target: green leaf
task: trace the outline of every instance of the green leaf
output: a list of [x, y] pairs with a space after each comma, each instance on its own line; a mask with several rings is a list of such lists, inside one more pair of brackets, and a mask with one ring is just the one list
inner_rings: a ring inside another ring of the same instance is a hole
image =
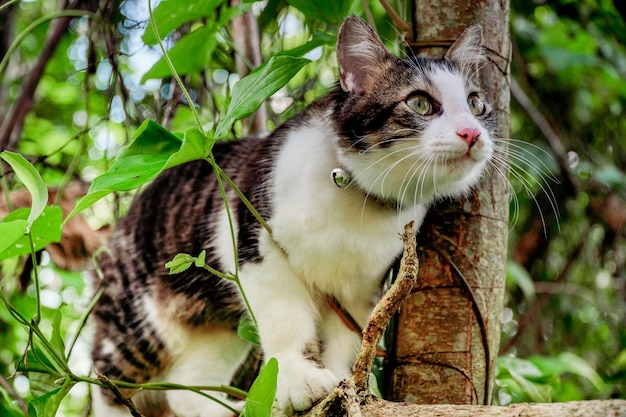
[[286, 55], [294, 57], [301, 57], [307, 53], [320, 46], [329, 45], [333, 45], [336, 41], [336, 37], [322, 32], [317, 31], [313, 33], [312, 39], [308, 42], [292, 49], [280, 52], [276, 55], [280, 56], [282, 55]]
[[[159, 125], [151, 120], [146, 120], [139, 128], [132, 143], [125, 149], [121, 153], [108, 171], [95, 178], [86, 197], [93, 193], [104, 191], [126, 191], [134, 189], [153, 179], [162, 169], [170, 156], [181, 148], [181, 140]], [[77, 205], [82, 207], [82, 199]]]
[[308, 0], [286, 0], [290, 5], [300, 10], [308, 19], [319, 20], [328, 23], [339, 25], [350, 13], [354, 1], [352, 0], [339, 1], [335, 0], [317, 0], [313, 2]]
[[31, 417], [55, 417], [61, 401], [62, 401], [69, 392], [75, 383], [70, 378], [66, 378], [62, 386], [50, 391], [45, 394], [38, 397], [28, 403], [29, 415]]
[[534, 364], [528, 360], [517, 358], [507, 356], [498, 358], [498, 363], [499, 373], [509, 372], [515, 372], [518, 374], [528, 378], [540, 378], [544, 375], [540, 369]]
[[511, 376], [521, 387], [523, 391], [527, 394], [531, 401], [535, 402], [544, 403], [551, 402], [551, 393], [552, 387], [548, 385], [537, 383], [529, 380], [519, 373], [512, 369], [508, 369]]
[[15, 400], [13, 396], [10, 395], [6, 389], [0, 388], [0, 416], [7, 417], [24, 417], [25, 415]]
[[[5, 217], [0, 225], [0, 260], [30, 253], [30, 246], [28, 235], [24, 235], [26, 231], [25, 226], [30, 215], [31, 209], [27, 208], [21, 208], [15, 210]], [[30, 231], [33, 241], [35, 251], [41, 250], [50, 243], [60, 241], [62, 233], [61, 226], [63, 213], [61, 207], [57, 206], [46, 206], [41, 214], [34, 222]], [[17, 235], [3, 236], [3, 229], [7, 228], [7, 233], [18, 233], [19, 224], [24, 225], [23, 231], [14, 241], [6, 246], [4, 245]], [[13, 224], [18, 221], [18, 225]]]
[[[9, 221], [5, 218], [1, 224], [0, 222], [0, 254], [14, 247], [19, 239], [24, 237], [28, 223], [26, 220], [19, 220]], [[5, 259], [5, 258], [0, 257], [0, 260]]]
[[59, 388], [59, 384], [54, 383], [58, 378], [58, 376], [45, 373], [29, 373], [30, 389], [33, 397], [39, 397], [44, 395]]
[[29, 192], [32, 198], [31, 211], [27, 219], [28, 223], [27, 232], [29, 231], [36, 218], [42, 213], [47, 204], [48, 198], [48, 191], [46, 186], [36, 169], [22, 155], [8, 151], [4, 151], [0, 153], [0, 158], [4, 159], [12, 168], [17, 176], [22, 182]]
[[528, 359], [539, 368], [544, 375], [561, 375], [569, 373], [582, 377], [588, 380], [599, 390], [604, 389], [605, 383], [592, 366], [581, 357], [570, 352], [563, 352], [557, 357], [533, 356]]
[[[508, 373], [507, 376], [499, 376], [497, 379], [497, 386], [502, 389], [511, 396], [511, 402], [519, 402], [528, 401], [528, 397], [524, 393], [522, 388]], [[505, 404], [498, 404], [501, 405], [507, 405]]]
[[570, 352], [562, 352], [558, 357], [563, 363], [567, 365], [567, 371], [569, 372], [587, 379], [600, 391], [602, 391], [605, 385], [603, 380], [593, 367], [582, 358]]
[[52, 323], [52, 335], [50, 341], [52, 346], [62, 358], [65, 356], [65, 344], [62, 337], [61, 332], [61, 328], [62, 316], [60, 310], [56, 310], [54, 313]]
[[278, 363], [275, 358], [271, 358], [261, 371], [259, 375], [251, 386], [242, 415], [245, 417], [271, 417], [276, 392], [278, 369]]
[[239, 317], [240, 318], [237, 329], [237, 333], [240, 338], [244, 340], [248, 341], [260, 347], [260, 340], [257, 327], [248, 315], [244, 314]]
[[170, 269], [169, 274], [177, 274], [183, 272], [191, 267], [194, 263], [196, 259], [192, 256], [188, 254], [183, 253], [179, 253], [170, 261], [165, 264], [165, 267]]
[[294, 57], [287, 55], [278, 55], [270, 58], [270, 60], [236, 83], [233, 89], [233, 96], [225, 116], [219, 123], [216, 130], [215, 137], [219, 138], [225, 134], [235, 120], [241, 119], [251, 114], [269, 97], [285, 85], [306, 65], [311, 61], [307, 59]]
[[28, 350], [24, 361], [20, 362], [18, 365], [17, 370], [21, 372], [28, 372], [43, 373], [49, 375], [53, 379], [57, 378], [58, 376], [56, 368], [44, 353], [39, 348], [31, 346]]
[[190, 161], [205, 158], [214, 141], [207, 138], [196, 129], [192, 129], [185, 134], [182, 141], [178, 137], [151, 120], [146, 120], [137, 131], [133, 142], [121, 153], [108, 171], [94, 179], [87, 195], [78, 201], [74, 209], [65, 220], [65, 223], [78, 212], [92, 205], [100, 199], [114, 191], [128, 191], [139, 187], [152, 180], [165, 169]]
[[[175, 29], [188, 22], [202, 18], [214, 16], [216, 8], [224, 2], [224, 0], [199, 0], [182, 2], [174, 0], [165, 0], [160, 2], [153, 12], [154, 19], [160, 38], [163, 38]], [[147, 45], [157, 44], [157, 39], [150, 24], [142, 38]]]
[[79, 212], [91, 206], [104, 197], [112, 192], [111, 190], [105, 189], [103, 190], [91, 190], [84, 196], [77, 201], [75, 207], [65, 219], [62, 225], [66, 224], [69, 219]]
[[206, 256], [206, 250], [202, 250], [201, 252], [195, 260], [195, 266], [199, 268], [203, 268], [205, 266]]
[[166, 169], [192, 161], [196, 160], [203, 159], [207, 156], [215, 143], [215, 139], [208, 138], [201, 133], [198, 129], [193, 128], [185, 132], [182, 143], [178, 151], [171, 155], [168, 159], [163, 169]]
[[563, 373], [567, 372], [568, 364], [564, 363], [561, 359], [557, 357], [543, 356], [532, 356], [527, 359], [536, 366], [544, 376], [562, 375]]
[[[56, 347], [54, 343], [51, 343], [49, 338], [45, 344], [40, 336], [35, 334], [32, 341], [32, 345], [29, 353], [42, 365], [49, 367], [51, 368], [45, 372], [56, 376], [57, 378], [65, 374], [68, 368], [67, 361], [63, 350], [58, 348], [63, 346], [63, 342], [56, 342]], [[52, 338], [61, 336], [55, 335], [53, 330]]]
[[[168, 51], [168, 55], [179, 75], [195, 73], [204, 69], [213, 51], [217, 45], [216, 26], [210, 27], [202, 27], [183, 37]], [[146, 73], [142, 78], [142, 83], [149, 79], [157, 79], [167, 77], [173, 75], [167, 62], [163, 56]]]

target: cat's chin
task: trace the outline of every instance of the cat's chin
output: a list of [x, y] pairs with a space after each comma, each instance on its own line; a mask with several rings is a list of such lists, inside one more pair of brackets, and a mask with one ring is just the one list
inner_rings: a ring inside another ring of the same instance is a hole
[[482, 171], [486, 160], [482, 158], [477, 158], [468, 154], [465, 154], [460, 156], [447, 159], [442, 164], [445, 170], [444, 176], [453, 180], [453, 182], [461, 181], [468, 176], [473, 176], [473, 173]]

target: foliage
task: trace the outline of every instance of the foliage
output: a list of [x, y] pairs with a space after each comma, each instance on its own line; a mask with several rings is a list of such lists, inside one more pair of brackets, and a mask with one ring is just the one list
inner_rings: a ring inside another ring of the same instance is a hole
[[[511, 234], [511, 262], [508, 269], [509, 288], [501, 354], [528, 359], [538, 367], [541, 379], [552, 386], [552, 400], [621, 397], [626, 396], [626, 370], [623, 359], [626, 355], [626, 268], [626, 193], [625, 160], [626, 57], [624, 16], [619, 14], [612, 1], [587, 1], [575, 2], [562, 0], [538, 3], [513, 1], [512, 29], [513, 53], [512, 76], [522, 92], [513, 90], [512, 115], [512, 137], [547, 150], [548, 154], [529, 150], [550, 169], [544, 171], [556, 180], [548, 182], [550, 189], [542, 190], [538, 182], [526, 196], [519, 181], [512, 177], [513, 185], [518, 192], [517, 222]], [[576, 372], [576, 362], [560, 362], [565, 354], [578, 358], [595, 371], [604, 384]], [[523, 386], [517, 386], [513, 401], [533, 398]], [[505, 403], [511, 399], [510, 386], [502, 391]], [[507, 368], [511, 362], [501, 362], [501, 368]], [[551, 360], [554, 366], [544, 367]], [[536, 110], [540, 117], [532, 116]]]
[[[248, 118], [264, 101], [268, 103], [268, 129], [276, 126], [328, 89], [337, 79], [332, 47], [340, 20], [350, 12], [365, 14], [360, 2], [273, 0], [263, 2], [244, 1], [232, 6], [221, 0], [200, 0], [187, 9], [174, 0], [164, 0], [154, 8], [154, 29], [144, 1], [106, 2], [97, 9], [88, 1], [73, 2], [70, 10], [58, 10], [59, 3], [51, 0], [13, 1], [0, 8], [0, 104], [5, 117], [0, 126], [0, 147], [3, 151], [2, 191], [26, 188], [33, 199], [28, 208], [15, 209], [0, 222], [0, 257], [2, 264], [0, 330], [0, 416], [53, 416], [59, 406], [63, 415], [77, 415], [84, 406], [85, 382], [91, 383], [82, 332], [92, 299], [87, 277], [55, 268], [46, 255], [33, 259], [33, 280], [22, 290], [17, 279], [31, 253], [60, 238], [61, 212], [58, 200], [49, 205], [47, 188], [64, 188], [70, 180], [85, 179], [93, 184], [73, 214], [82, 211], [93, 225], [114, 224], [134, 192], [164, 169], [196, 158], [212, 163], [211, 147], [218, 138], [248, 134], [253, 123]], [[533, 110], [516, 95], [512, 111], [512, 138], [518, 162], [527, 163], [511, 180], [517, 194], [508, 278], [509, 290], [503, 336], [503, 355], [498, 364], [498, 398], [500, 402], [622, 397], [626, 395], [626, 330], [625, 261], [626, 187], [625, 166], [626, 45], [624, 20], [610, 0], [584, 1], [552, 0], [544, 3], [513, 1], [512, 31], [514, 44], [513, 78], [559, 139], [557, 143], [544, 139], [551, 134], [531, 115]], [[255, 70], [238, 48], [230, 21], [252, 10], [260, 27], [262, 64]], [[245, 415], [267, 415], [275, 389], [276, 363], [270, 360], [250, 390]], [[393, 26], [378, 2], [368, 2], [382, 36], [398, 49]], [[179, 257], [173, 267], [203, 267], [200, 253]], [[242, 322], [238, 331], [245, 339], [257, 341], [252, 320]], [[249, 75], [237, 72], [237, 57], [247, 63]]]

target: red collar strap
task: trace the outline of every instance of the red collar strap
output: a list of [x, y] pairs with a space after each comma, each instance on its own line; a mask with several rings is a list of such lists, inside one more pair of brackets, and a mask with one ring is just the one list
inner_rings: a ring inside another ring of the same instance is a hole
[[[342, 321], [346, 327], [359, 336], [359, 338], [362, 338], [362, 330], [360, 326], [350, 313], [342, 306], [337, 299], [329, 295], [325, 295], [324, 298], [329, 307], [337, 314]], [[379, 347], [377, 350], [377, 357], [385, 357], [387, 352]]]

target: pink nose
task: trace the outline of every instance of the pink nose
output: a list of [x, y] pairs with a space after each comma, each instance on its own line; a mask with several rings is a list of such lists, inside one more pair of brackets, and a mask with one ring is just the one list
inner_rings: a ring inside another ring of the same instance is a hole
[[462, 129], [461, 129], [456, 132], [459, 137], [464, 141], [466, 142], [469, 147], [472, 147], [476, 142], [477, 141], [480, 134], [480, 130], [475, 128], [464, 128]]

